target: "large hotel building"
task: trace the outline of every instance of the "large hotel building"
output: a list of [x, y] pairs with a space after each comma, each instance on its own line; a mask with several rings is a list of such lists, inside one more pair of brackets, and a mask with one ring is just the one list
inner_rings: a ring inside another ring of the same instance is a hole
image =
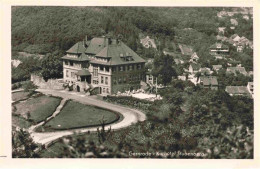
[[97, 89], [99, 94], [111, 94], [116, 93], [120, 91], [128, 90], [140, 88], [140, 81], [145, 79], [145, 60], [139, 56], [119, 39], [112, 39], [108, 37], [95, 38], [88, 40], [86, 36], [85, 40], [81, 41], [77, 43], [68, 50], [66, 55], [62, 57], [63, 63], [63, 74], [64, 82], [72, 84], [74, 89], [80, 92], [89, 89]]

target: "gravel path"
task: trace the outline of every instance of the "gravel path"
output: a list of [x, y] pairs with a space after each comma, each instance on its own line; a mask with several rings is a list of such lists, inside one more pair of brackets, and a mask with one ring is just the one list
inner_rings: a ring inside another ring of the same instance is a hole
[[[117, 105], [116, 105], [92, 98], [93, 97], [83, 95], [79, 93], [74, 92], [70, 92], [63, 90], [58, 90], [40, 89], [35, 90], [44, 94], [62, 97], [64, 100], [71, 99], [79, 102], [85, 104], [92, 105], [108, 109], [114, 111], [118, 112], [124, 116], [123, 120], [117, 123], [114, 123], [105, 127], [105, 129], [107, 129], [111, 127], [111, 129], [116, 130], [129, 126], [139, 121], [144, 121], [146, 118], [145, 114], [138, 110], [133, 109]], [[87, 131], [93, 132], [97, 131], [97, 127], [87, 128], [69, 130], [50, 132], [38, 133], [33, 130], [37, 126], [32, 126], [29, 130], [30, 133], [34, 141], [37, 143], [48, 145], [49, 144], [53, 141], [61, 137], [70, 135], [74, 133], [76, 133], [89, 132]], [[59, 109], [61, 108], [60, 106]]]

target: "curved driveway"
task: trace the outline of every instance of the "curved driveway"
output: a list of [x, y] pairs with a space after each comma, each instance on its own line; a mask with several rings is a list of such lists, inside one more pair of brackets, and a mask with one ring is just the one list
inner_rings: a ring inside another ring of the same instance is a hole
[[[92, 105], [108, 109], [114, 111], [118, 112], [124, 116], [123, 120], [117, 123], [114, 123], [106, 126], [105, 129], [107, 129], [111, 127], [111, 129], [115, 130], [123, 128], [135, 123], [139, 121], [144, 121], [146, 118], [145, 114], [138, 110], [133, 109], [117, 105], [112, 104], [107, 102], [95, 99], [89, 96], [86, 96], [79, 93], [65, 91], [63, 90], [38, 89], [36, 91], [40, 92], [44, 94], [62, 97], [62, 98], [67, 99], [71, 99], [79, 102], [85, 104]], [[69, 130], [50, 132], [38, 133], [34, 131], [34, 127], [39, 126], [39, 124], [31, 127], [29, 131], [33, 139], [36, 143], [44, 144], [47, 145], [53, 141], [61, 137], [70, 135], [74, 133], [81, 133], [90, 131], [91, 132], [97, 131], [97, 127], [86, 128]]]

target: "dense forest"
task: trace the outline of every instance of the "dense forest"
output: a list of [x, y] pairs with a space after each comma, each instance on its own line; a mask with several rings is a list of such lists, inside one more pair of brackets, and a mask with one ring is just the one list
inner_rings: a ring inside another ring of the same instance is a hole
[[[110, 33], [115, 36], [120, 34], [123, 35], [123, 39], [132, 49], [137, 50], [136, 42], [139, 42], [139, 33], [147, 34], [159, 40], [164, 41], [168, 39], [173, 40], [176, 36], [180, 37], [184, 28], [191, 28], [197, 31], [192, 33], [192, 39], [183, 39], [183, 42], [189, 44], [194, 42], [196, 35], [202, 37], [216, 34], [216, 29], [220, 23], [216, 13], [222, 10], [222, 8], [170, 8], [162, 7], [158, 8], [150, 7], [12, 7], [12, 46], [14, 51], [26, 51], [32, 53], [40, 53], [44, 54], [58, 50], [66, 50], [77, 41], [82, 40], [87, 34], [89, 38]], [[223, 22], [227, 25], [231, 23], [228, 23]]]

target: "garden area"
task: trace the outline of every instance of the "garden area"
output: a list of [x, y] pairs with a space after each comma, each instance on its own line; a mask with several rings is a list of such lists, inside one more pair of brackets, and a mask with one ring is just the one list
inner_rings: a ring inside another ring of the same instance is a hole
[[73, 129], [87, 127], [101, 126], [103, 120], [105, 124], [110, 124], [115, 122], [121, 119], [119, 114], [108, 110], [97, 107], [92, 106], [83, 104], [73, 101], [68, 101], [59, 114], [54, 118], [49, 121], [44, 125], [37, 129], [37, 131], [51, 131], [60, 130]]
[[27, 99], [29, 96], [28, 97], [29, 93], [30, 92], [14, 92], [16, 93], [12, 93], [12, 101], [15, 102], [19, 100]]
[[[60, 104], [61, 98], [47, 96], [39, 93], [35, 93], [31, 96], [32, 97], [28, 96], [28, 92], [18, 92], [12, 94], [16, 101], [18, 101], [16, 104], [13, 104], [12, 113], [12, 121], [13, 125], [18, 126], [22, 128], [27, 128], [29, 127], [31, 123], [38, 123], [44, 120], [48, 117], [51, 116], [56, 109], [59, 104]], [[26, 97], [30, 97], [26, 100], [25, 101]], [[19, 101], [20, 100], [23, 100], [23, 101]]]

